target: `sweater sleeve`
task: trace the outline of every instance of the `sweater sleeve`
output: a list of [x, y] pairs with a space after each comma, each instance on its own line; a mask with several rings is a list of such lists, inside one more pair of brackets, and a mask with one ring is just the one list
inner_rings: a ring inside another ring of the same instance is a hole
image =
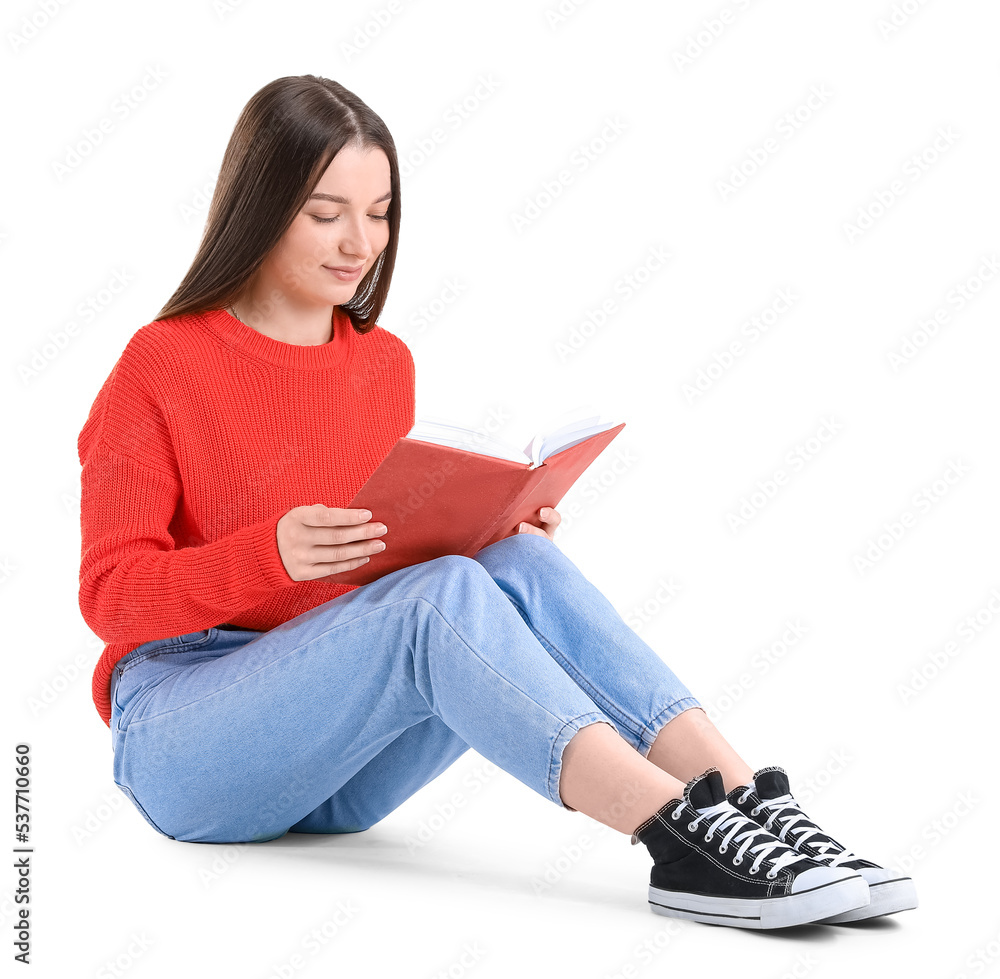
[[177, 549], [169, 528], [182, 493], [168, 429], [138, 371], [128, 365], [128, 348], [103, 386], [78, 440], [81, 469], [81, 557], [79, 602], [82, 615], [94, 633], [106, 642], [135, 644], [214, 627], [280, 589], [295, 584], [285, 570], [277, 548], [276, 527], [282, 513], [273, 514], [226, 537], [200, 546]]

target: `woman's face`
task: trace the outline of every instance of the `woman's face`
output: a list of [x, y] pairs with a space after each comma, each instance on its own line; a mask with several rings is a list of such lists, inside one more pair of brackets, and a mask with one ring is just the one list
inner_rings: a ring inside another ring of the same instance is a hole
[[[311, 196], [259, 270], [258, 280], [268, 290], [275, 288], [299, 305], [337, 305], [348, 302], [387, 244], [389, 237], [390, 167], [385, 153], [377, 146], [361, 152], [348, 144], [337, 153], [312, 192]], [[337, 274], [336, 268], [355, 270], [348, 274]]]

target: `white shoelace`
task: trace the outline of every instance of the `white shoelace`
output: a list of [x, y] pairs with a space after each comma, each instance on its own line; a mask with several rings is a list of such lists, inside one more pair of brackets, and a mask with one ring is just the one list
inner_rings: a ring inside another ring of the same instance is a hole
[[[773, 865], [765, 876], [773, 880], [781, 869], [807, 857], [799, 853], [786, 843], [775, 839], [773, 835], [733, 806], [727, 799], [713, 806], [694, 810], [698, 815], [688, 823], [688, 830], [693, 833], [701, 822], [707, 823], [706, 842], [711, 842], [716, 834], [726, 833], [718, 848], [720, 853], [725, 854], [730, 844], [740, 844], [738, 852], [732, 861], [734, 865], [740, 865], [746, 855], [755, 856], [748, 873], [756, 874], [765, 858]], [[674, 820], [682, 818], [689, 807], [677, 807], [670, 816]], [[767, 837], [764, 841], [751, 845], [762, 836]], [[771, 857], [774, 850], [786, 851]]]
[[[801, 809], [798, 803], [790, 793], [767, 801], [762, 800], [760, 805], [754, 807], [750, 812], [755, 818], [759, 812], [765, 811], [769, 814], [763, 826], [784, 842], [790, 835], [795, 846], [807, 843], [814, 835], [822, 838], [814, 840], [810, 845], [818, 851], [818, 859], [826, 861], [831, 868], [847, 862], [860, 859], [854, 854], [845, 849], [815, 825]], [[740, 797], [739, 802], [744, 803], [752, 790], [748, 790]], [[796, 825], [804, 821], [807, 825]]]

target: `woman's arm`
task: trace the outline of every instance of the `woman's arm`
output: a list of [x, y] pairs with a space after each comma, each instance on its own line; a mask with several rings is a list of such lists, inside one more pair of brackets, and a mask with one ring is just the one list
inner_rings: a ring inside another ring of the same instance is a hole
[[294, 583], [285, 570], [277, 547], [276, 528], [281, 512], [223, 538], [201, 546], [176, 549], [169, 528], [181, 492], [174, 476], [130, 457], [99, 441], [84, 457], [81, 478], [81, 523], [82, 545], [79, 604], [86, 623], [104, 642], [143, 642], [212, 627], [264, 599], [269, 593]]
[[294, 583], [285, 570], [277, 547], [276, 526], [285, 508], [204, 545], [177, 547], [171, 530], [183, 493], [172, 434], [151, 380], [166, 370], [140, 331], [131, 340], [98, 393], [77, 441], [81, 467], [81, 553], [79, 603], [85, 622], [104, 642], [140, 643], [212, 627], [263, 601], [269, 594]]

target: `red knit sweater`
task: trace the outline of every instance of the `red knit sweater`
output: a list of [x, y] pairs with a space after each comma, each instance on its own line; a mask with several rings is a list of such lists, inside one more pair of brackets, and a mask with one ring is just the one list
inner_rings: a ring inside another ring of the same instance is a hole
[[361, 336], [338, 307], [331, 342], [307, 347], [274, 340], [220, 310], [154, 321], [135, 332], [99, 392], [79, 436], [82, 547], [79, 602], [86, 624], [107, 644], [93, 674], [92, 698], [101, 717], [110, 726], [109, 682], [114, 664], [135, 646], [227, 623], [264, 632], [355, 587], [326, 578], [296, 583], [287, 575], [276, 544], [276, 524], [290, 508], [318, 503], [344, 508], [393, 446], [414, 425], [414, 364], [402, 340], [378, 326]]

